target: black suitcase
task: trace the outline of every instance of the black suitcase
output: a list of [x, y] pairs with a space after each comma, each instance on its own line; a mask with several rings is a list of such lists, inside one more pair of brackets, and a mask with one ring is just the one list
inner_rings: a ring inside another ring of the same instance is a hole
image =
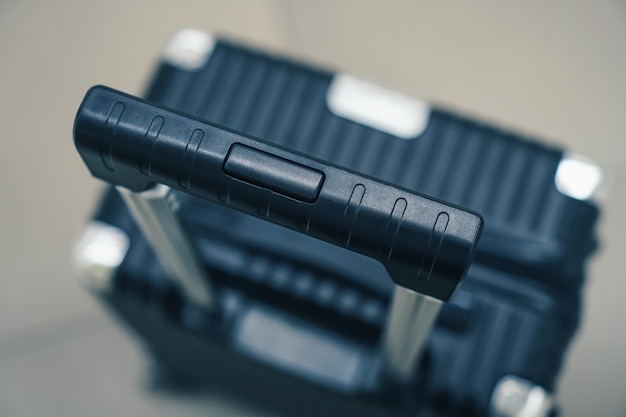
[[[342, 74], [336, 74], [192, 31], [182, 31], [173, 38], [146, 92], [147, 103], [102, 87], [90, 90], [78, 114], [75, 129], [75, 143], [93, 174], [126, 189], [109, 188], [77, 249], [77, 259], [92, 289], [111, 311], [143, 338], [148, 351], [173, 380], [223, 386], [289, 415], [381, 415], [398, 413], [473, 416], [545, 416], [555, 412], [556, 381], [568, 345], [578, 325], [586, 261], [596, 246], [595, 226], [599, 210], [592, 197], [602, 173], [589, 161], [538, 141], [440, 109]], [[418, 319], [390, 330], [388, 312], [392, 293], [403, 287], [420, 302], [394, 302], [396, 317]], [[408, 339], [421, 354], [413, 367], [389, 364], [385, 354], [403, 349]], [[191, 275], [211, 276], [205, 287], [186, 278]], [[477, 246], [481, 218], [459, 207], [467, 207], [484, 216], [484, 230]], [[134, 209], [143, 231], [137, 226], [123, 199]], [[475, 251], [475, 257], [462, 286], [458, 286]], [[430, 322], [437, 319], [422, 348]], [[389, 339], [399, 339], [400, 347], [389, 345]], [[446, 301], [437, 316], [437, 301]], [[168, 184], [145, 191], [157, 182]]]

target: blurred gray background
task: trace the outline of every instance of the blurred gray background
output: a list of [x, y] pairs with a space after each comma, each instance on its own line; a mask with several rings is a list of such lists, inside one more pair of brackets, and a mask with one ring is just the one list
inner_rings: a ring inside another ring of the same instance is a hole
[[167, 39], [179, 28], [196, 27], [343, 71], [563, 145], [600, 161], [607, 175], [605, 210], [600, 230], [604, 248], [591, 264], [583, 326], [568, 356], [558, 394], [566, 416], [626, 416], [626, 336], [624, 328], [626, 286], [623, 263], [626, 201], [626, 4], [623, 0], [567, 1], [490, 1], [418, 2], [243, 0], [213, 1], [30, 1], [4, 0], [0, 2], [0, 324], [0, 416], [187, 416], [268, 415], [241, 400], [219, 392], [181, 397], [147, 390], [146, 362], [140, 346], [109, 317], [79, 284], [70, 264], [72, 246], [94, 206], [101, 185], [88, 174], [73, 147], [71, 133], [74, 113], [87, 87], [97, 83], [140, 94]]

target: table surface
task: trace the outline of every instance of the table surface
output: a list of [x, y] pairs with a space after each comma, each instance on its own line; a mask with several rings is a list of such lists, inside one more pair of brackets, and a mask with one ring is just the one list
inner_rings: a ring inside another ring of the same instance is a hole
[[80, 285], [71, 265], [72, 246], [95, 204], [101, 184], [90, 178], [72, 145], [71, 132], [74, 113], [87, 87], [102, 84], [140, 94], [164, 44], [176, 30], [186, 27], [199, 28], [350, 73], [427, 100], [561, 144], [598, 161], [606, 171], [605, 210], [600, 228], [603, 250], [590, 264], [583, 325], [570, 351], [558, 391], [565, 416], [624, 416], [626, 408], [626, 337], [621, 320], [626, 314], [622, 293], [626, 288], [619, 259], [625, 243], [626, 159], [626, 4], [621, 0], [522, 2], [331, 1], [299, 2], [285, 0], [176, 2], [115, 0], [104, 2], [65, 0], [54, 2], [5, 0], [0, 3], [0, 137], [5, 148], [0, 154], [0, 411], [2, 416], [227, 416], [270, 415], [225, 392], [178, 395], [150, 388], [146, 360], [137, 341], [116, 324]]

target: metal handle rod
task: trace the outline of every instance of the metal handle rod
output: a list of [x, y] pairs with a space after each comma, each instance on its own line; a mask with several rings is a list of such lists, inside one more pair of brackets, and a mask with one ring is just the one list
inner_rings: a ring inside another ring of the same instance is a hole
[[391, 303], [384, 330], [382, 342], [382, 354], [385, 371], [389, 377], [399, 383], [407, 383], [412, 379], [418, 364], [424, 345], [436, 319], [443, 303], [438, 299], [421, 294], [400, 286], [395, 285]]
[[139, 193], [118, 186], [117, 188], [139, 226], [149, 242], [166, 272], [180, 285], [187, 299], [199, 307], [209, 310], [213, 309], [216, 304], [213, 288], [209, 278], [200, 261], [193, 246], [184, 230], [176, 213], [176, 208], [171, 198], [172, 189], [163, 185], [158, 185], [153, 188]]

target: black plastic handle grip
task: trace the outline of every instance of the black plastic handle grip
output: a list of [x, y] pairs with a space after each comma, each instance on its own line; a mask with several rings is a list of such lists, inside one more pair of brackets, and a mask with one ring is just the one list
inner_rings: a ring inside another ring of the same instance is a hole
[[217, 202], [379, 260], [397, 284], [444, 301], [450, 299], [463, 279], [470, 264], [483, 223], [480, 215], [377, 180], [273, 145], [237, 132], [166, 109], [106, 87], [97, 86], [89, 90], [77, 113], [74, 129], [74, 138], [77, 149], [93, 175], [108, 182], [137, 191], [148, 189], [155, 183], [161, 183], [205, 199]]

